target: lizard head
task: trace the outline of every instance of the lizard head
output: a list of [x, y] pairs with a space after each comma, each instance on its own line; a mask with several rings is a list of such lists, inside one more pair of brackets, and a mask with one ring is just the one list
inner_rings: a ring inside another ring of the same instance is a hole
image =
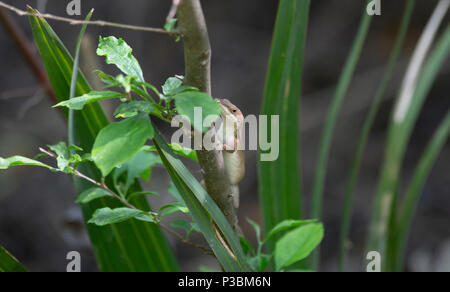
[[228, 100], [226, 99], [216, 99], [219, 104], [221, 108], [221, 114], [222, 118], [233, 118], [231, 119], [236, 120], [241, 123], [244, 119], [242, 112], [234, 105]]

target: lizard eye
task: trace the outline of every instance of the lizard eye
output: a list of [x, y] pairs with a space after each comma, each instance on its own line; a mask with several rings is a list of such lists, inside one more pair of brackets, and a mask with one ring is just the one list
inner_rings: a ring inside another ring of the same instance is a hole
[[235, 113], [238, 111], [236, 109], [232, 109], [232, 112]]

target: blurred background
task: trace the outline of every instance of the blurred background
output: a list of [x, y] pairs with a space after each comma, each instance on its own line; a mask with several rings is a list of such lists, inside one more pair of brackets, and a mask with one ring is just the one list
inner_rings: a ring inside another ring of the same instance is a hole
[[[82, 254], [82, 271], [97, 271], [79, 206], [74, 203], [75, 195], [70, 177], [31, 167], [20, 167], [0, 172], [0, 243], [19, 259], [32, 271], [65, 271], [67, 252], [75, 250]], [[202, 1], [212, 45], [212, 84], [214, 97], [229, 99], [246, 114], [259, 114], [278, 0], [209, 0]], [[404, 5], [403, 1], [382, 1], [382, 16], [376, 16], [349, 92], [346, 97], [336, 128], [329, 165], [324, 201], [325, 238], [322, 247], [322, 270], [337, 271], [337, 245], [344, 193], [352, 160], [361, 126], [381, 77], [396, 35]], [[313, 0], [307, 42], [301, 116], [301, 137], [304, 192], [309, 197], [323, 123], [335, 86], [353, 40], [366, 0]], [[61, 114], [52, 105], [3, 27], [0, 28], [0, 156], [7, 157], [16, 154], [32, 157], [38, 152], [38, 147], [66, 140], [66, 126]], [[390, 112], [411, 53], [437, 1], [433, 0], [418, 0], [405, 48], [367, 146], [357, 190], [351, 234], [349, 266], [352, 271], [364, 271], [364, 251], [368, 221], [370, 217]], [[427, 182], [413, 225], [407, 253], [406, 271], [450, 271], [450, 147], [447, 143]], [[117, 74], [114, 68], [95, 55], [96, 42], [99, 35], [121, 37], [130, 44], [143, 69], [146, 80], [155, 85], [162, 85], [167, 77], [184, 73], [183, 45], [164, 35], [90, 26], [87, 32], [81, 57], [81, 66], [95, 89], [102, 85], [90, 72], [94, 69], [102, 69], [108, 73]], [[434, 130], [449, 108], [450, 90], [450, 63], [448, 59], [436, 81], [423, 109], [409, 146], [404, 166], [404, 185], [408, 183], [417, 160]], [[81, 0], [83, 17], [91, 8], [95, 8], [94, 18], [116, 22], [145, 26], [162, 27], [170, 7], [170, 0]], [[241, 185], [242, 199], [240, 213], [241, 226], [247, 237], [254, 241], [255, 236], [245, 217], [261, 222], [258, 199], [256, 157], [256, 152], [247, 152], [247, 174]], [[199, 266], [218, 268], [214, 260], [170, 237], [169, 238], [184, 271], [198, 271]], [[167, 191], [169, 180], [165, 170], [157, 167], [153, 170], [151, 180], [144, 183], [146, 189], [157, 191], [163, 195], [159, 198], [149, 198], [154, 209], [170, 200]], [[3, 2], [22, 8], [27, 4], [53, 14], [66, 16], [66, 6], [70, 0], [15, 0]], [[51, 24], [68, 48], [73, 52], [80, 27], [49, 20]], [[32, 37], [27, 18], [12, 15], [31, 41]], [[192, 165], [192, 171], [197, 177], [200, 173], [198, 166]], [[115, 107], [110, 103], [104, 107], [109, 114]], [[193, 238], [201, 241], [200, 235]]]

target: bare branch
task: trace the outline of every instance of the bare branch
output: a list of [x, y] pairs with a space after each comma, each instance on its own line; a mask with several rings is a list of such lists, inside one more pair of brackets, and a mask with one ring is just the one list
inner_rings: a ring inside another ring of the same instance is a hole
[[150, 32], [171, 35], [180, 35], [176, 30], [169, 32], [161, 28], [157, 28], [138, 26], [111, 22], [100, 20], [95, 21], [91, 21], [77, 20], [65, 17], [58, 16], [46, 13], [42, 14], [38, 12], [36, 14], [25, 11], [12, 6], [0, 1], [0, 6], [14, 12], [20, 16], [36, 16], [48, 19], [64, 22], [68, 23], [72, 25], [83, 25], [85, 24], [97, 26], [108, 27], [113, 27], [130, 30]]

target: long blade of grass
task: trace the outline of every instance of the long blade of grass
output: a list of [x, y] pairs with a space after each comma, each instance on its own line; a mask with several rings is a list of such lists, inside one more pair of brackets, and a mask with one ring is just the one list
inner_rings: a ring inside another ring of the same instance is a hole
[[[189, 209], [194, 220], [198, 225], [211, 248], [225, 271], [235, 272], [250, 271], [244, 254], [241, 248], [239, 240], [222, 212], [209, 195], [183, 164], [176, 156], [164, 140], [158, 131], [156, 131], [154, 141], [161, 158], [167, 170], [184, 201]], [[227, 243], [233, 254], [228, 251], [221, 242], [217, 236], [213, 227], [213, 223], [216, 224]]]
[[[133, 220], [100, 228], [89, 223], [87, 227], [100, 270], [105, 271], [177, 271], [178, 267], [173, 253], [160, 229], [155, 225]], [[35, 40], [37, 44], [53, 88], [60, 102], [66, 100], [70, 95], [70, 90], [73, 68], [73, 59], [56, 34], [46, 21], [38, 17], [30, 17], [30, 22]], [[73, 116], [73, 124], [70, 133], [71, 141], [89, 152], [99, 131], [109, 123], [98, 103], [88, 104], [82, 111], [75, 112]], [[120, 207], [119, 203], [110, 199], [101, 199], [82, 205], [83, 214], [86, 221], [90, 219], [95, 210], [105, 207]], [[92, 90], [83, 75], [79, 70], [76, 85], [76, 95], [82, 95]], [[101, 176], [95, 165], [80, 165], [80, 171], [91, 177], [99, 180]], [[138, 209], [149, 210], [150, 208], [145, 198], [137, 197], [131, 201]], [[93, 186], [79, 180], [74, 180], [77, 194]], [[67, 118], [69, 112], [65, 111]], [[136, 184], [136, 189], [141, 188]]]
[[395, 270], [400, 272], [404, 257], [408, 236], [410, 230], [413, 217], [418, 205], [420, 196], [426, 181], [435, 162], [438, 156], [450, 135], [450, 111], [449, 111], [426, 148], [413, 174], [412, 180], [400, 205], [396, 231], [396, 248], [394, 254], [397, 256], [395, 264]]
[[[403, 158], [414, 126], [425, 99], [442, 65], [449, 52], [450, 41], [449, 28], [445, 33], [432, 53], [430, 59], [424, 68], [422, 65], [450, 3], [450, 1], [444, 0], [439, 3], [429, 21], [423, 33], [409, 65], [398, 101], [394, 111], [392, 120], [389, 127], [383, 164], [376, 194], [374, 208], [371, 221], [369, 234], [368, 251], [378, 251], [382, 257], [382, 269], [386, 270], [391, 266], [386, 251], [389, 233], [393, 231], [394, 226], [390, 226], [391, 216], [396, 216], [394, 207], [397, 199], [396, 192], [400, 177]], [[417, 78], [422, 71], [422, 78]]]
[[338, 271], [345, 271], [345, 263], [347, 251], [346, 246], [350, 228], [355, 189], [359, 174], [361, 162], [370, 132], [389, 83], [395, 68], [405, 40], [416, 1], [414, 0], [408, 0], [406, 3], [399, 31], [397, 35], [396, 40], [391, 53], [382, 79], [376, 92], [366, 119], [365, 119], [360, 136], [359, 136], [354, 158], [351, 169], [345, 197], [340, 233], [338, 252]]
[[[342, 73], [339, 81], [328, 112], [326, 121], [321, 140], [318, 159], [314, 178], [312, 194], [312, 201], [311, 210], [312, 218], [316, 219], [320, 219], [322, 214], [323, 195], [325, 184], [328, 160], [332, 141], [334, 128], [336, 124], [339, 112], [343, 101], [348, 89], [364, 45], [370, 26], [372, 17], [366, 12], [366, 6], [364, 5], [364, 7], [361, 20], [356, 37]], [[318, 249], [313, 253], [312, 260], [312, 269], [317, 270], [319, 265], [319, 256], [320, 250]]]
[[5, 249], [1, 246], [0, 247], [0, 273], [5, 272], [27, 272], [27, 271], [23, 265], [13, 256]]
[[[299, 109], [302, 84], [304, 50], [306, 37], [310, 4], [310, 0], [282, 0], [279, 5], [266, 82], [263, 104], [261, 114], [268, 117], [268, 139], [273, 141], [279, 137], [270, 137], [272, 115], [280, 115], [279, 138], [280, 149], [278, 159], [274, 161], [262, 161], [261, 156], [267, 152], [260, 149], [259, 160], [259, 185], [262, 211], [264, 220], [264, 227], [266, 231], [270, 230], [278, 223], [285, 219], [302, 219], [302, 194], [300, 160], [299, 129]], [[276, 236], [268, 242], [267, 249], [273, 252], [274, 244], [278, 237]]]

